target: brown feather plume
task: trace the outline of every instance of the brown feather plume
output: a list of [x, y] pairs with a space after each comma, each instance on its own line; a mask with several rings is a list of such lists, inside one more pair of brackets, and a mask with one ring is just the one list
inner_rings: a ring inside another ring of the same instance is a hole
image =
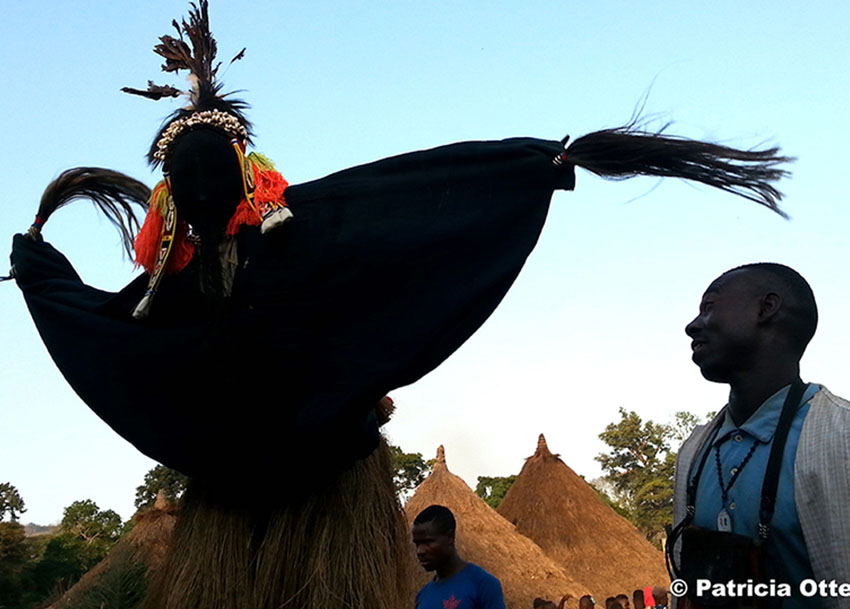
[[150, 98], [148, 99], [158, 100], [164, 97], [177, 97], [184, 93], [177, 88], [167, 85], [155, 85], [152, 81], [148, 81], [148, 88], [145, 90], [136, 89], [129, 87], [124, 87], [120, 90], [124, 92]]
[[[244, 114], [247, 104], [239, 99], [231, 99], [227, 93], [221, 93], [221, 84], [215, 79], [222, 62], [216, 62], [217, 44], [210, 30], [208, 0], [200, 0], [196, 5], [193, 1], [187, 18], [179, 22], [173, 19], [172, 23], [177, 35], [164, 35], [159, 38], [159, 42], [154, 48], [154, 52], [165, 60], [161, 67], [164, 72], [172, 73], [187, 69], [192, 90], [185, 92], [169, 85], [157, 85], [149, 81], [147, 90], [124, 87], [121, 91], [155, 100], [165, 97], [175, 97], [188, 92], [189, 104], [170, 115], [159, 130], [148, 152], [148, 161], [155, 166], [161, 162], [153, 156], [157, 150], [156, 143], [170, 124], [175, 120], [204, 110], [218, 110], [236, 117], [249, 133], [245, 143], [251, 143], [251, 124]], [[230, 62], [243, 58], [245, 51], [244, 47]]]
[[[209, 29], [208, 0], [200, 0], [199, 4], [191, 3], [188, 19], [179, 23], [173, 19], [172, 24], [177, 33], [177, 37], [166, 35], [160, 37], [160, 42], [154, 48], [154, 52], [164, 58], [165, 62], [161, 67], [164, 72], [177, 72], [181, 70], [188, 70], [195, 83], [191, 95], [193, 104], [197, 104], [199, 92], [205, 90], [219, 91], [214, 80], [220, 64], [213, 65], [217, 52], [217, 44]], [[172, 87], [156, 85], [149, 81], [147, 91], [126, 87], [122, 91], [154, 99], [159, 99], [164, 96], [175, 96], [181, 92]]]
[[[179, 70], [188, 70], [201, 81], [213, 82], [220, 64], [212, 67], [217, 53], [217, 43], [209, 31], [208, 0], [201, 0], [198, 6], [192, 2], [188, 22], [184, 19], [180, 25], [175, 19], [172, 24], [177, 32], [178, 38], [166, 35], [162, 36], [158, 45], [154, 47], [154, 51], [166, 60], [162, 67], [163, 71], [170, 72], [175, 72]], [[184, 39], [184, 33], [191, 44], [191, 49]]]

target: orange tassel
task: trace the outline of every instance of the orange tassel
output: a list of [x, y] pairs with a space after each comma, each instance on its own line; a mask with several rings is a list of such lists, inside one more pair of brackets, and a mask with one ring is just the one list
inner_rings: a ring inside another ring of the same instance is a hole
[[251, 207], [246, 199], [242, 199], [235, 212], [231, 218], [226, 229], [227, 236], [233, 236], [237, 234], [241, 226], [248, 225], [257, 226], [261, 224], [261, 218], [257, 211]]
[[[161, 245], [164, 219], [163, 215], [168, 195], [164, 180], [154, 188], [145, 221], [134, 242], [134, 248], [136, 253], [135, 264], [139, 267], [143, 267], [148, 274], [152, 273], [156, 263]], [[179, 221], [174, 234], [174, 243], [166, 265], [165, 272], [169, 274], [177, 273], [187, 266], [194, 254], [194, 247], [188, 240], [188, 227], [187, 223]]]
[[[149, 210], [144, 223], [134, 242], [136, 256], [135, 263], [137, 267], [142, 267], [149, 275], [153, 272], [158, 256], [161, 244], [163, 219], [159, 212], [155, 210]], [[188, 241], [188, 227], [187, 223], [180, 221], [174, 235], [174, 243], [165, 268], [166, 274], [174, 274], [184, 269], [190, 262], [194, 254], [194, 245]]]
[[[261, 203], [277, 203], [285, 206], [284, 190], [288, 187], [288, 183], [281, 174], [273, 170], [261, 170], [257, 166], [253, 166], [255, 186], [253, 201], [258, 208]], [[257, 209], [249, 204], [247, 199], [243, 199], [238, 206], [234, 214], [231, 218], [226, 229], [226, 234], [231, 237], [237, 234], [242, 225], [259, 226], [262, 222], [262, 217]]]
[[161, 242], [163, 223], [163, 218], [159, 211], [152, 204], [149, 209], [144, 222], [134, 242], [134, 248], [136, 253], [135, 264], [144, 268], [146, 272], [151, 273], [156, 262]]
[[[282, 175], [273, 169], [261, 169], [262, 165], [251, 163], [255, 186], [253, 207], [246, 198], [240, 202], [226, 229], [227, 236], [235, 236], [242, 225], [257, 226], [262, 225], [262, 217], [257, 208], [261, 204], [268, 203], [285, 206], [284, 192], [289, 184]], [[136, 265], [142, 267], [150, 274], [153, 270], [160, 251], [165, 210], [168, 194], [164, 180], [154, 188], [147, 217], [135, 241]], [[174, 241], [165, 272], [171, 274], [178, 272], [188, 265], [194, 254], [194, 246], [187, 240], [188, 226], [185, 222], [179, 221], [174, 236]]]
[[255, 171], [255, 176], [256, 186], [254, 198], [257, 203], [271, 203], [275, 202], [280, 203], [284, 203], [284, 191], [288, 187], [288, 183], [281, 174], [275, 171]]

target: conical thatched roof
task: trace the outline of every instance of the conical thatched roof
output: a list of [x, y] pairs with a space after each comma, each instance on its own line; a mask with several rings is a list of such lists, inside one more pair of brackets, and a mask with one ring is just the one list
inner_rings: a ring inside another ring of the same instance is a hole
[[535, 454], [527, 460], [516, 481], [511, 487], [499, 507], [498, 512], [517, 527], [518, 531], [533, 540], [571, 576], [591, 587], [592, 593], [598, 598], [624, 593], [630, 595], [632, 591], [650, 585], [669, 586], [669, 580], [662, 552], [652, 546], [636, 528], [606, 505], [591, 486], [548, 449], [545, 439], [541, 433]]
[[103, 560], [86, 573], [81, 579], [47, 609], [67, 609], [92, 606], [134, 606], [145, 593], [148, 582], [162, 566], [177, 518], [175, 505], [167, 501], [164, 494], [160, 492], [153, 507], [133, 515], [134, 527], [119, 540]]
[[[544, 597], [557, 601], [566, 593], [576, 599], [590, 591], [569, 577], [533, 542], [516, 531], [515, 527], [503, 518], [472, 491], [461, 478], [451, 473], [447, 468], [443, 446], [438, 449], [436, 462], [430, 475], [419, 487], [404, 507], [409, 523], [424, 509], [433, 504], [444, 505], [453, 511], [457, 521], [457, 547], [461, 557], [482, 567], [500, 580], [508, 609], [525, 609], [531, 607], [535, 597]], [[418, 568], [416, 581], [417, 591], [433, 576]]]

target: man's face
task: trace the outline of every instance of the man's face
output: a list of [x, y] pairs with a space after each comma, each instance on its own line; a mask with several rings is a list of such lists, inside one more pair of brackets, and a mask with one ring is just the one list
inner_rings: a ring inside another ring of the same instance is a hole
[[412, 534], [413, 542], [415, 546], [417, 558], [423, 568], [427, 571], [434, 571], [447, 562], [454, 555], [454, 531], [444, 532], [437, 527], [433, 521], [413, 525]]
[[739, 373], [747, 370], [752, 366], [759, 335], [758, 326], [760, 300], [751, 283], [747, 281], [747, 270], [739, 270], [722, 276], [713, 282], [702, 297], [698, 316], [686, 326], [685, 331], [692, 340], [693, 360], [700, 368], [702, 374], [708, 380], [718, 382], [730, 382]]

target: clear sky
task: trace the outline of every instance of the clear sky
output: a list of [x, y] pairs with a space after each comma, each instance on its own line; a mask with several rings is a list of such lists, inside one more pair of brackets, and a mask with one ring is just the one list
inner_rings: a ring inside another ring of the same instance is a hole
[[[211, 24], [225, 62], [246, 45], [246, 57], [223, 73], [227, 89], [242, 89], [256, 127], [256, 149], [268, 155], [292, 184], [381, 157], [458, 141], [526, 136], [557, 139], [624, 123], [647, 90], [646, 112], [673, 123], [670, 132], [746, 148], [773, 143], [798, 159], [782, 186], [790, 222], [748, 201], [701, 186], [646, 178], [611, 183], [580, 171], [575, 193], [556, 193], [543, 235], [514, 287], [485, 326], [440, 368], [412, 386], [392, 392], [399, 409], [386, 431], [405, 450], [431, 456], [445, 443], [449, 467], [474, 487], [477, 476], [516, 474], [543, 431], [551, 449], [588, 480], [601, 473], [593, 457], [605, 448], [597, 437], [622, 406], [661, 423], [681, 409], [703, 414], [723, 405], [726, 389], [703, 381], [690, 359], [689, 341], [683, 331], [708, 283], [727, 268], [754, 261], [778, 261], [794, 267], [810, 280], [820, 304], [821, 326], [803, 361], [803, 377], [850, 397], [846, 358], [850, 345], [849, 212], [845, 183], [850, 137], [850, 3], [836, 1], [578, 2], [552, 0], [439, 2], [211, 2]], [[161, 121], [179, 101], [154, 102], [118, 92], [123, 85], [144, 88], [148, 80], [183, 87], [182, 77], [163, 74], [151, 47], [188, 8], [188, 1], [160, 0], [132, 4], [92, 0], [74, 3], [48, 1], [4, 4], [0, 26], [3, 128], [0, 233], [8, 238], [30, 225], [44, 187], [63, 169], [86, 164], [113, 168], [153, 184], [160, 178], [145, 165], [144, 154]], [[23, 521], [56, 522], [71, 501], [88, 498], [129, 518], [135, 490], [154, 463], [108, 428], [74, 395], [46, 353], [14, 283], [0, 284], [0, 481], [14, 483], [29, 506]], [[76, 203], [53, 216], [44, 236], [66, 254], [88, 284], [116, 291], [138, 273], [122, 256], [116, 231], [86, 203]]]

